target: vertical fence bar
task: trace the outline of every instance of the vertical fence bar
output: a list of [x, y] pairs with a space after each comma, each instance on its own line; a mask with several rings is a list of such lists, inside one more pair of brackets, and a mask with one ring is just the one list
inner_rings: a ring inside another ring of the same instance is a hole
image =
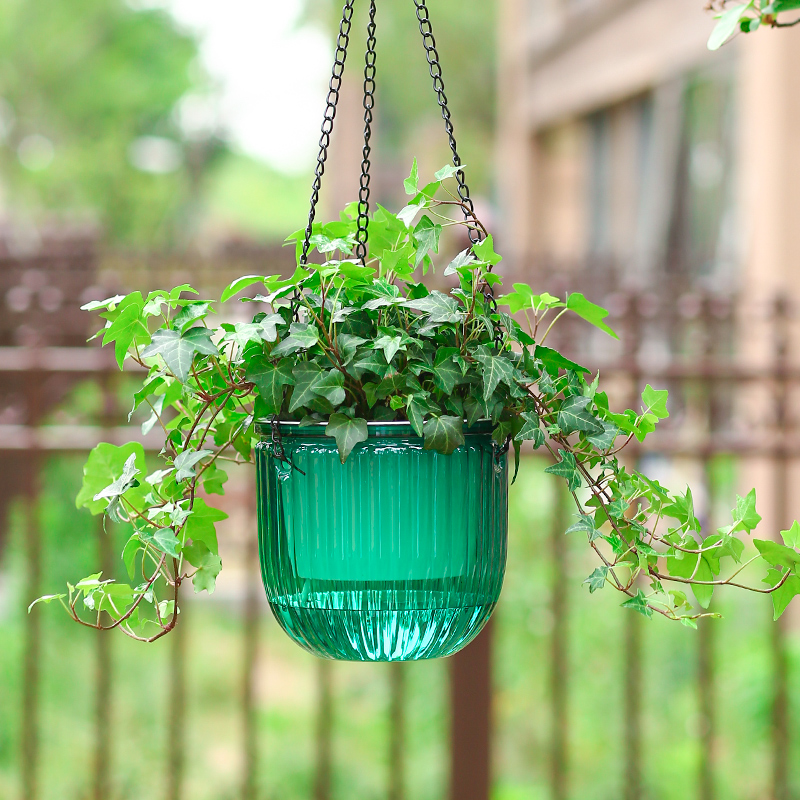
[[320, 660], [318, 666], [318, 709], [316, 739], [316, 763], [314, 793], [315, 800], [330, 800], [331, 796], [333, 708], [332, 665], [330, 661]]
[[169, 681], [170, 687], [167, 753], [168, 760], [167, 771], [167, 787], [166, 800], [181, 800], [183, 793], [185, 766], [186, 663], [186, 631], [187, 623], [186, 602], [181, 607], [181, 619], [169, 636], [171, 645], [169, 671], [170, 675]]
[[[111, 653], [112, 638], [108, 632], [95, 632], [96, 652], [95, 721], [93, 792], [94, 800], [106, 800], [110, 795], [111, 734], [112, 736], [111, 715], [112, 676]], [[103, 526], [103, 519], [102, 515], [97, 522], [97, 530], [99, 559], [104, 578], [112, 577], [113, 573], [113, 558], [110, 538]], [[108, 621], [108, 616], [103, 611], [102, 618], [105, 625]]]
[[[714, 627], [716, 620], [702, 619], [698, 623], [697, 656], [700, 755], [698, 775], [698, 800], [715, 800], [716, 795], [714, 774], [715, 766], [716, 715]], [[724, 339], [715, 328], [710, 301], [703, 304], [703, 360], [710, 365], [718, 355], [715, 346]], [[718, 412], [713, 380], [707, 375], [702, 378], [702, 400], [705, 404], [706, 429], [703, 433], [710, 444], [718, 427]], [[703, 455], [703, 472], [707, 493], [706, 511], [702, 526], [705, 531], [714, 531], [713, 519], [715, 511], [715, 483], [713, 473], [713, 461], [707, 447]]]
[[[772, 800], [789, 800], [788, 775], [789, 771], [788, 665], [785, 616], [780, 618], [771, 628], [771, 643], [773, 666], [772, 742], [773, 746]], [[775, 415], [778, 440], [783, 444], [787, 431], [787, 401], [788, 311], [784, 298], [777, 298], [773, 310], [775, 361]], [[788, 454], [784, 447], [779, 447], [776, 460], [774, 519], [779, 528], [788, 527]]]
[[[21, 776], [23, 800], [38, 800], [39, 794], [38, 776], [39, 754], [39, 699], [41, 652], [41, 614], [33, 613], [25, 617], [25, 637], [23, 667], [23, 685], [21, 735]], [[24, 531], [25, 540], [26, 576], [25, 599], [30, 602], [41, 594], [42, 553], [41, 542], [41, 532], [38, 515], [39, 509], [38, 489], [40, 460], [34, 452], [28, 457], [27, 493], [24, 511], [25, 524]]]
[[551, 592], [552, 631], [550, 660], [551, 729], [550, 770], [551, 795], [554, 800], [565, 800], [568, 796], [568, 640], [567, 626], [568, 608], [567, 586], [568, 582], [567, 569], [566, 504], [568, 498], [562, 480], [558, 479], [554, 494], [551, 535], [551, 549], [553, 569]]
[[[642, 632], [640, 615], [634, 612], [628, 612], [624, 619], [625, 661], [624, 672], [624, 742], [625, 756], [624, 773], [625, 777], [624, 800], [640, 800], [642, 793], [641, 741], [642, 691]], [[629, 407], [636, 408], [640, 400], [640, 375], [638, 353], [642, 332], [639, 304], [643, 299], [631, 295], [627, 307], [624, 345], [625, 361], [629, 367], [630, 397]]]
[[625, 648], [626, 652], [624, 709], [626, 722], [624, 739], [625, 747], [625, 781], [624, 794], [625, 800], [640, 800], [642, 793], [641, 751], [642, 679], [642, 630], [641, 621], [638, 614], [629, 611], [625, 618]]
[[451, 674], [451, 741], [450, 800], [489, 800], [491, 779], [491, 657], [492, 623], [490, 622], [476, 640], [450, 660]]
[[242, 695], [242, 726], [244, 761], [242, 787], [242, 800], [255, 800], [257, 793], [258, 767], [258, 734], [255, 707], [255, 697], [254, 686], [258, 652], [259, 604], [259, 584], [257, 572], [258, 558], [257, 541], [254, 535], [248, 538], [246, 553], [246, 583], [244, 605], [243, 650]]
[[390, 731], [389, 754], [389, 785], [388, 796], [389, 800], [405, 800], [405, 755], [404, 751], [405, 739], [405, 666], [399, 662], [395, 662], [390, 665]]
[[[107, 800], [111, 791], [111, 768], [113, 727], [111, 723], [112, 707], [112, 673], [111, 652], [113, 637], [107, 633], [98, 632], [95, 637], [96, 647], [95, 726], [94, 760], [93, 773], [93, 800]], [[105, 517], [101, 515], [97, 521], [97, 541], [99, 561], [104, 578], [110, 578], [114, 576], [113, 550], [110, 534], [106, 532], [104, 525]], [[103, 400], [102, 419], [104, 428], [109, 428], [114, 424], [116, 416], [115, 396], [109, 384], [108, 375], [104, 375], [102, 381]], [[101, 618], [106, 625], [110, 619], [106, 612], [101, 612]]]

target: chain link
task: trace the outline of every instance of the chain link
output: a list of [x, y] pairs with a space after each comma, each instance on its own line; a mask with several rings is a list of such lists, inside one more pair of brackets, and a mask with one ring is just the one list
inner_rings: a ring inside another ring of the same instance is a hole
[[317, 162], [311, 196], [308, 223], [305, 233], [300, 265], [307, 264], [308, 255], [317, 205], [329, 149], [344, 71], [352, 23], [354, 0], [346, 0], [340, 25], [333, 68], [326, 101], [326, 108], [322, 125]]
[[376, 84], [375, 80], [376, 72], [376, 0], [370, 0], [369, 21], [367, 28], [367, 45], [364, 75], [364, 143], [362, 156], [356, 240], [357, 241], [356, 254], [360, 261], [365, 264], [367, 251], [370, 199], [371, 138]]
[[[462, 164], [458, 151], [444, 84], [439, 56], [425, 0], [414, 0], [419, 27], [422, 37], [430, 74], [437, 97], [453, 157], [453, 163], [456, 168], [460, 168]], [[467, 222], [474, 219], [474, 205], [462, 170], [459, 169], [455, 176], [458, 184], [458, 194], [464, 206], [464, 217]], [[476, 227], [469, 225], [469, 239], [474, 244], [480, 242], [483, 238], [481, 233]]]

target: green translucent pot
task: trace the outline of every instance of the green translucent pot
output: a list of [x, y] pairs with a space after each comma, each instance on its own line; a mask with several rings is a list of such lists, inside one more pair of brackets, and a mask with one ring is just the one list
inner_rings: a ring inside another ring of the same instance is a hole
[[497, 454], [491, 438], [491, 423], [480, 423], [465, 432], [466, 443], [448, 457], [427, 449], [408, 423], [370, 423], [368, 441], [356, 447], [342, 466], [334, 439], [326, 436], [324, 425], [301, 427], [296, 423], [281, 423], [282, 444], [295, 469], [274, 457], [270, 425], [258, 426], [263, 440], [257, 445], [260, 562], [265, 589], [275, 617], [289, 636], [308, 651], [325, 658], [356, 661], [397, 661], [449, 656], [467, 645], [486, 624], [499, 598], [505, 570], [507, 547], [508, 464], [506, 454]]

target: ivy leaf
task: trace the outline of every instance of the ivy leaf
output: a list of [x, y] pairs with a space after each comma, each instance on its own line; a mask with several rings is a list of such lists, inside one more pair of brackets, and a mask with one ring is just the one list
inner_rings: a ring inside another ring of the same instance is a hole
[[601, 534], [596, 526], [594, 517], [590, 515], [580, 514], [579, 521], [568, 528], [566, 534], [575, 533], [583, 533], [588, 537], [589, 543], [601, 537]]
[[566, 450], [560, 450], [561, 461], [546, 468], [544, 472], [564, 478], [567, 481], [570, 491], [576, 491], [581, 485], [581, 478], [580, 473], [577, 467], [574, 455], [570, 452]]
[[586, 439], [600, 451], [606, 451], [612, 448], [616, 439], [620, 432], [619, 427], [613, 423], [605, 420], [596, 420], [603, 426], [603, 433], [587, 433]]
[[[147, 344], [151, 339], [149, 332], [142, 318], [142, 308], [137, 303], [133, 302], [124, 308], [108, 328], [104, 332], [102, 341], [103, 345], [114, 342], [115, 356], [118, 365], [122, 370], [125, 357], [132, 344]], [[137, 293], [139, 297], [141, 300], [141, 294]]]
[[463, 418], [454, 416], [433, 416], [423, 424], [424, 442], [424, 450], [435, 450], [445, 455], [450, 455], [458, 447], [464, 444], [463, 427]]
[[31, 610], [37, 605], [41, 603], [45, 604], [49, 604], [55, 601], [60, 601], [66, 598], [68, 596], [65, 594], [55, 594], [53, 595], [46, 595], [38, 598], [31, 603], [28, 607], [27, 611], [30, 615]]
[[545, 347], [541, 345], [537, 345], [535, 352], [535, 358], [541, 360], [546, 369], [553, 375], [557, 375], [559, 369], [570, 370], [577, 372], [590, 373], [589, 369], [574, 362], [561, 355], [558, 351]]
[[290, 335], [276, 346], [272, 351], [271, 355], [275, 357], [287, 355], [297, 352], [299, 350], [307, 350], [317, 344], [318, 340], [318, 330], [315, 326], [303, 323], [293, 323], [290, 327]]
[[735, 509], [732, 512], [733, 521], [731, 525], [717, 530], [723, 535], [740, 531], [745, 531], [749, 533], [758, 526], [762, 519], [756, 510], [756, 492], [753, 488], [744, 499], [737, 495], [737, 501]]
[[319, 377], [322, 371], [318, 365], [312, 362], [301, 362], [295, 366], [292, 372], [295, 381], [295, 385], [288, 411], [293, 412], [300, 408], [309, 406], [307, 405], [319, 396], [314, 387], [315, 382]]
[[493, 244], [493, 238], [490, 234], [482, 241], [473, 245], [472, 250], [479, 260], [492, 266], [498, 264], [502, 261], [502, 257], [495, 252]]
[[181, 546], [180, 542], [171, 528], [163, 528], [152, 530], [140, 531], [139, 535], [143, 542], [174, 558], [179, 558]]
[[186, 538], [195, 543], [201, 542], [214, 554], [218, 554], [218, 545], [215, 524], [228, 518], [227, 514], [218, 509], [208, 506], [202, 498], [195, 498], [191, 514], [186, 521], [184, 531]]
[[685, 495], [677, 495], [672, 498], [672, 503], [664, 506], [663, 511], [665, 515], [677, 520], [685, 530], [700, 532], [701, 528], [700, 523], [695, 514], [691, 489], [688, 486]]
[[434, 361], [433, 370], [434, 382], [437, 388], [445, 394], [448, 395], [452, 393], [456, 385], [460, 383], [462, 379], [462, 371], [454, 359], [460, 352], [458, 348], [448, 347], [443, 347], [438, 350]]
[[270, 276], [272, 277], [249, 275], [237, 279], [227, 286], [221, 296], [221, 302], [225, 302], [245, 289], [255, 284], [260, 283], [266, 287], [268, 281], [277, 276]]
[[520, 415], [524, 423], [522, 427], [513, 439], [520, 441], [533, 440], [535, 448], [544, 443], [544, 435], [540, 427], [540, 420], [538, 415], [534, 412], [524, 412]]
[[433, 290], [428, 296], [405, 301], [403, 305], [427, 314], [431, 323], [457, 323], [462, 321], [464, 317], [456, 300], [438, 291]]
[[402, 343], [402, 336], [394, 336], [384, 335], [374, 341], [373, 348], [384, 352], [387, 363], [391, 363], [398, 351], [407, 349]]
[[457, 272], [457, 270], [470, 266], [476, 263], [476, 259], [472, 254], [469, 249], [465, 249], [456, 256], [445, 269], [443, 275], [448, 276]]
[[502, 356], [493, 356], [486, 352], [479, 352], [474, 356], [483, 366], [482, 374], [484, 389], [484, 402], [488, 403], [498, 385], [502, 381], [512, 388], [515, 384], [515, 369], [512, 363], [506, 358]]
[[415, 267], [418, 267], [425, 257], [431, 252], [438, 253], [440, 236], [442, 231], [442, 226], [433, 222], [426, 214], [420, 220], [415, 227], [413, 235], [416, 244]]
[[643, 402], [648, 413], [651, 413], [660, 420], [669, 417], [669, 412], [667, 408], [668, 390], [656, 390], [648, 383], [642, 395]]
[[360, 359], [353, 364], [354, 369], [361, 375], [366, 372], [372, 373], [383, 379], [389, 370], [389, 366], [384, 356], [381, 351], [372, 351], [365, 357]]
[[415, 395], [408, 395], [406, 403], [406, 411], [408, 419], [417, 435], [421, 437], [424, 436], [424, 418], [426, 414], [431, 413], [430, 407], [425, 400]]
[[407, 195], [414, 195], [418, 194], [419, 178], [419, 171], [416, 156], [413, 161], [411, 171], [409, 177], [404, 180], [404, 188]]
[[739, 28], [740, 23], [752, 6], [752, 0], [751, 1], [741, 5], [730, 6], [722, 13], [715, 17], [718, 21], [710, 36], [707, 46], [709, 50], [713, 51], [719, 49]]
[[[153, 334], [152, 343], [142, 351], [141, 356], [146, 357], [160, 355], [169, 369], [181, 383], [185, 383], [188, 379], [195, 352], [205, 352], [209, 354], [218, 354], [217, 349], [210, 340], [210, 333], [205, 329], [195, 328], [189, 330], [184, 337], [175, 330], [159, 329]], [[193, 331], [206, 332], [194, 334]]]
[[785, 568], [797, 574], [800, 563], [800, 555], [794, 549], [770, 540], [764, 540], [754, 539], [754, 543], [759, 552], [766, 562], [772, 566]]
[[182, 331], [194, 321], [202, 319], [209, 314], [210, 307], [210, 303], [205, 301], [198, 301], [188, 303], [176, 314], [172, 321], [172, 328]]
[[641, 589], [639, 589], [636, 595], [621, 604], [623, 608], [631, 609], [641, 614], [649, 619], [653, 617], [653, 610], [648, 606], [646, 597]]
[[175, 480], [179, 482], [195, 476], [195, 471], [194, 467], [204, 458], [214, 454], [212, 450], [205, 449], [197, 451], [189, 449], [182, 452], [175, 457], [174, 464], [177, 471], [175, 475]]
[[197, 542], [183, 549], [183, 555], [190, 564], [196, 568], [192, 581], [195, 593], [206, 591], [211, 594], [215, 591], [216, 579], [222, 568], [222, 561], [218, 554], [213, 553], [201, 542]]
[[522, 283], [515, 283], [513, 286], [514, 291], [497, 299], [498, 303], [504, 305], [508, 305], [512, 313], [515, 314], [524, 310], [531, 309], [537, 312], [541, 310], [556, 307], [563, 307], [565, 304], [558, 298], [546, 292], [539, 295], [534, 293], [532, 289], [529, 285]]
[[450, 164], [448, 164], [433, 174], [436, 180], [440, 182], [453, 177], [459, 172], [464, 170], [467, 166], [465, 164], [457, 166]]
[[[106, 498], [95, 500], [95, 496], [100, 494], [122, 474], [131, 456], [135, 456], [134, 462], [141, 470], [145, 465], [144, 447], [139, 442], [131, 442], [119, 447], [108, 443], [100, 443], [92, 450], [84, 467], [82, 487], [76, 499], [76, 506], [80, 508], [85, 506], [95, 515], [103, 512], [107, 505]], [[144, 494], [143, 489], [133, 486], [127, 492], [128, 497], [138, 509], [143, 500]]]
[[366, 420], [359, 418], [352, 419], [340, 413], [331, 414], [330, 419], [326, 428], [326, 435], [335, 438], [340, 457], [341, 463], [344, 464], [352, 451], [359, 443], [368, 441], [368, 426]]
[[794, 521], [790, 529], [788, 530], [781, 531], [782, 538], [786, 546], [793, 548], [800, 548], [800, 524], [798, 521]]
[[112, 500], [119, 497], [137, 484], [136, 477], [140, 472], [136, 467], [137, 454], [135, 452], [130, 454], [124, 463], [121, 475], [95, 495], [92, 499], [96, 501], [104, 499]]
[[557, 414], [557, 423], [563, 434], [569, 434], [578, 431], [594, 434], [601, 434], [605, 433], [605, 427], [587, 409], [591, 402], [590, 397], [572, 395], [564, 400]]
[[603, 589], [605, 586], [609, 570], [609, 568], [605, 566], [601, 566], [594, 570], [592, 574], [584, 581], [584, 584], [588, 584], [590, 593], [591, 595], [596, 591]]
[[265, 356], [259, 355], [250, 360], [246, 373], [246, 379], [257, 387], [260, 397], [264, 400], [267, 414], [279, 414], [282, 407], [285, 391], [285, 387], [296, 384], [290, 361], [281, 361], [276, 365], [271, 364]]
[[[784, 583], [777, 589], [771, 593], [773, 603], [774, 615], [774, 620], [778, 620], [795, 596], [800, 594], [800, 578], [794, 575], [786, 579]], [[768, 571], [764, 582], [773, 587], [777, 586], [784, 578], [786, 573], [772, 569]]]
[[134, 533], [128, 540], [123, 550], [122, 559], [130, 579], [133, 580], [135, 574], [136, 556], [142, 550], [143, 545], [138, 533]]
[[323, 372], [317, 377], [312, 386], [313, 391], [317, 394], [324, 397], [335, 407], [342, 404], [344, 402], [346, 395], [344, 388], [344, 376], [338, 369], [331, 369]]
[[566, 307], [585, 320], [614, 338], [619, 339], [619, 337], [603, 320], [609, 316], [609, 312], [605, 309], [588, 301], [582, 293], [574, 293], [567, 297]]

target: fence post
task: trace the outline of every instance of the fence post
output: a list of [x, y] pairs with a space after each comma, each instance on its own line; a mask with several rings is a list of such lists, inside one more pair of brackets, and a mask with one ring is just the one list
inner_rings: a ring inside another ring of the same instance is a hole
[[[772, 796], [774, 800], [789, 800], [788, 774], [789, 768], [788, 670], [785, 617], [773, 623], [771, 641], [774, 674], [773, 681], [774, 692], [772, 714], [773, 764], [773, 777]], [[776, 389], [775, 408], [776, 425], [780, 446], [776, 455], [775, 498], [774, 519], [779, 527], [788, 526], [788, 454], [784, 446], [787, 424], [787, 400], [788, 310], [783, 299], [778, 297], [774, 305]]]
[[491, 659], [492, 621], [469, 646], [450, 659], [451, 677], [451, 749], [450, 800], [488, 800], [490, 795], [491, 773]]
[[314, 794], [315, 800], [330, 800], [331, 792], [333, 709], [332, 665], [330, 661], [320, 660], [318, 666], [318, 710], [316, 740], [316, 764]]
[[[95, 730], [93, 791], [94, 800], [107, 800], [111, 791], [111, 761], [113, 728], [111, 724], [112, 677], [111, 651], [113, 635], [107, 632], [96, 632], [96, 663]], [[101, 515], [96, 522], [98, 553], [100, 564], [104, 579], [114, 577], [113, 547], [111, 539], [105, 528], [105, 516]], [[106, 373], [102, 380], [103, 401], [102, 420], [104, 428], [111, 428], [117, 416], [115, 398]], [[101, 618], [106, 625], [110, 618], [106, 612], [102, 612]]]
[[[95, 800], [106, 800], [110, 795], [110, 771], [111, 745], [111, 636], [109, 632], [95, 632], [96, 650], [95, 738], [93, 794]], [[96, 523], [97, 529], [99, 559], [104, 578], [112, 577], [113, 573], [113, 561], [111, 541], [103, 526], [104, 519], [102, 515]], [[102, 615], [104, 623], [108, 623], [108, 616], [104, 611]]]
[[[38, 775], [39, 753], [39, 698], [41, 651], [41, 613], [31, 613], [25, 617], [25, 631], [23, 687], [21, 733], [21, 771], [23, 800], [37, 800], [39, 796]], [[39, 520], [39, 502], [38, 489], [40, 460], [34, 452], [28, 458], [27, 495], [24, 510], [25, 525], [24, 530], [27, 568], [25, 597], [27, 604], [40, 595], [42, 566], [41, 535]]]
[[390, 731], [389, 764], [389, 787], [388, 796], [389, 800], [405, 800], [404, 774], [405, 770], [404, 750], [405, 734], [405, 668], [401, 662], [392, 662], [390, 666]]
[[552, 520], [551, 543], [553, 566], [551, 597], [552, 622], [550, 680], [551, 698], [551, 734], [550, 763], [551, 793], [553, 800], [566, 800], [568, 793], [568, 644], [567, 621], [568, 614], [567, 571], [567, 539], [565, 532], [568, 526], [565, 519], [566, 512], [565, 503], [568, 497], [563, 487], [563, 481], [559, 478], [555, 485]]
[[242, 788], [242, 800], [255, 800], [257, 793], [258, 763], [258, 735], [255, 710], [254, 684], [258, 653], [259, 604], [259, 583], [257, 573], [258, 558], [257, 539], [252, 535], [248, 540], [245, 557], [246, 584], [244, 604], [243, 654], [242, 693], [242, 726], [244, 761], [244, 774]]
[[186, 636], [187, 616], [186, 611], [187, 603], [182, 603], [181, 608], [181, 618], [168, 637], [171, 643], [170, 660], [170, 690], [167, 751], [168, 763], [166, 800], [182, 800], [185, 766], [185, 756], [186, 664]]

